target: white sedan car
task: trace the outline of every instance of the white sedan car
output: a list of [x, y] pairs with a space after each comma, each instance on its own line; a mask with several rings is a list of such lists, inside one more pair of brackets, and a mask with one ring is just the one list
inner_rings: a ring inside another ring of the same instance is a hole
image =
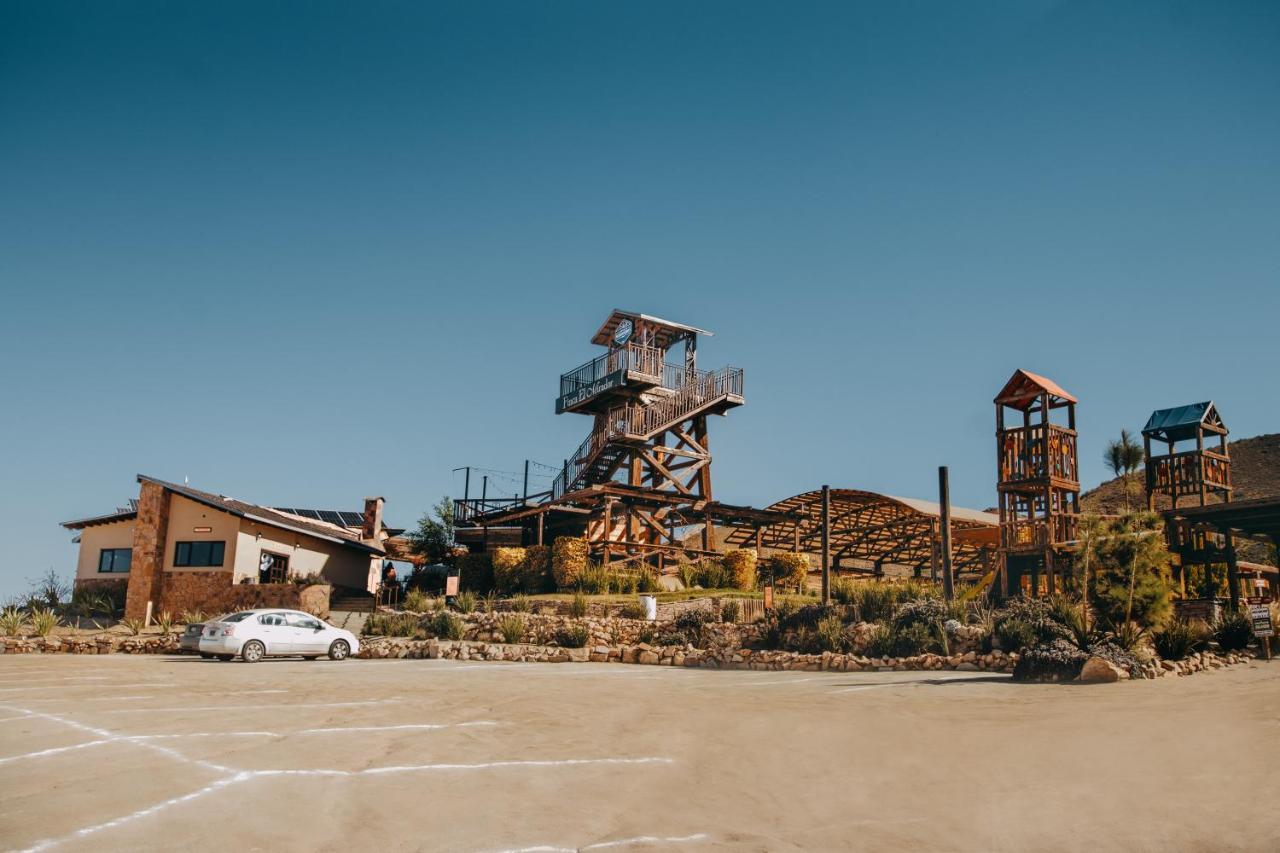
[[359, 642], [353, 633], [330, 625], [309, 614], [297, 611], [274, 609], [255, 609], [225, 615], [204, 624], [199, 643], [199, 652], [202, 657], [229, 661], [238, 656], [245, 662], [256, 662], [267, 656], [300, 656], [311, 661], [325, 654], [334, 661], [342, 660], [359, 651]]

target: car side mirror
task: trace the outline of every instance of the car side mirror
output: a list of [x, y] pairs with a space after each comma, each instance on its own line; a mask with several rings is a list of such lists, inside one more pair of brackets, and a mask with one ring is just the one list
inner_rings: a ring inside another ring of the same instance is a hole
[[317, 632], [321, 631], [323, 630], [323, 626], [321, 625], [316, 625], [313, 630]]

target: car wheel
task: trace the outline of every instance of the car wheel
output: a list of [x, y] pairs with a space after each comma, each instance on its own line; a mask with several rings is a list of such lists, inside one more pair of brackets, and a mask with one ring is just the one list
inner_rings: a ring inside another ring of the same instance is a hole
[[203, 659], [213, 659], [215, 656], [211, 653], [204, 653], [202, 652], [198, 655]]
[[254, 640], [250, 640], [243, 645], [241, 652], [242, 661], [250, 663], [260, 661], [265, 655], [265, 647], [260, 641]]
[[235, 656], [231, 654], [219, 654], [215, 656], [219, 661], [226, 662], [232, 661]]
[[330, 659], [336, 661], [341, 661], [348, 657], [350, 653], [350, 646], [347, 641], [339, 639], [334, 641], [331, 645], [328, 654]]

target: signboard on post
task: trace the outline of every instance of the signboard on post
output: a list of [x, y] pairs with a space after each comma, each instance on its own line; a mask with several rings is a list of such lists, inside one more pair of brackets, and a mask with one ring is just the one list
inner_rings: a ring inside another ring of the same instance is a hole
[[1250, 603], [1249, 608], [1253, 634], [1259, 638], [1268, 638], [1275, 635], [1274, 626], [1271, 619], [1270, 606], [1266, 604], [1254, 604]]

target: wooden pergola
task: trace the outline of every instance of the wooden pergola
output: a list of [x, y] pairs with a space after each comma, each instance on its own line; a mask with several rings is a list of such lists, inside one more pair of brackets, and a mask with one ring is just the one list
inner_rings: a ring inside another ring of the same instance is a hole
[[[941, 506], [935, 503], [860, 490], [831, 488], [827, 545], [832, 571], [883, 578], [886, 566], [908, 567], [914, 576], [937, 578], [942, 562]], [[810, 490], [770, 505], [766, 511], [787, 516], [774, 524], [746, 523], [726, 536], [726, 543], [740, 547], [820, 554], [823, 547], [822, 490]], [[955, 571], [976, 578], [994, 569], [999, 537], [999, 519], [995, 514], [954, 507], [950, 510]]]

